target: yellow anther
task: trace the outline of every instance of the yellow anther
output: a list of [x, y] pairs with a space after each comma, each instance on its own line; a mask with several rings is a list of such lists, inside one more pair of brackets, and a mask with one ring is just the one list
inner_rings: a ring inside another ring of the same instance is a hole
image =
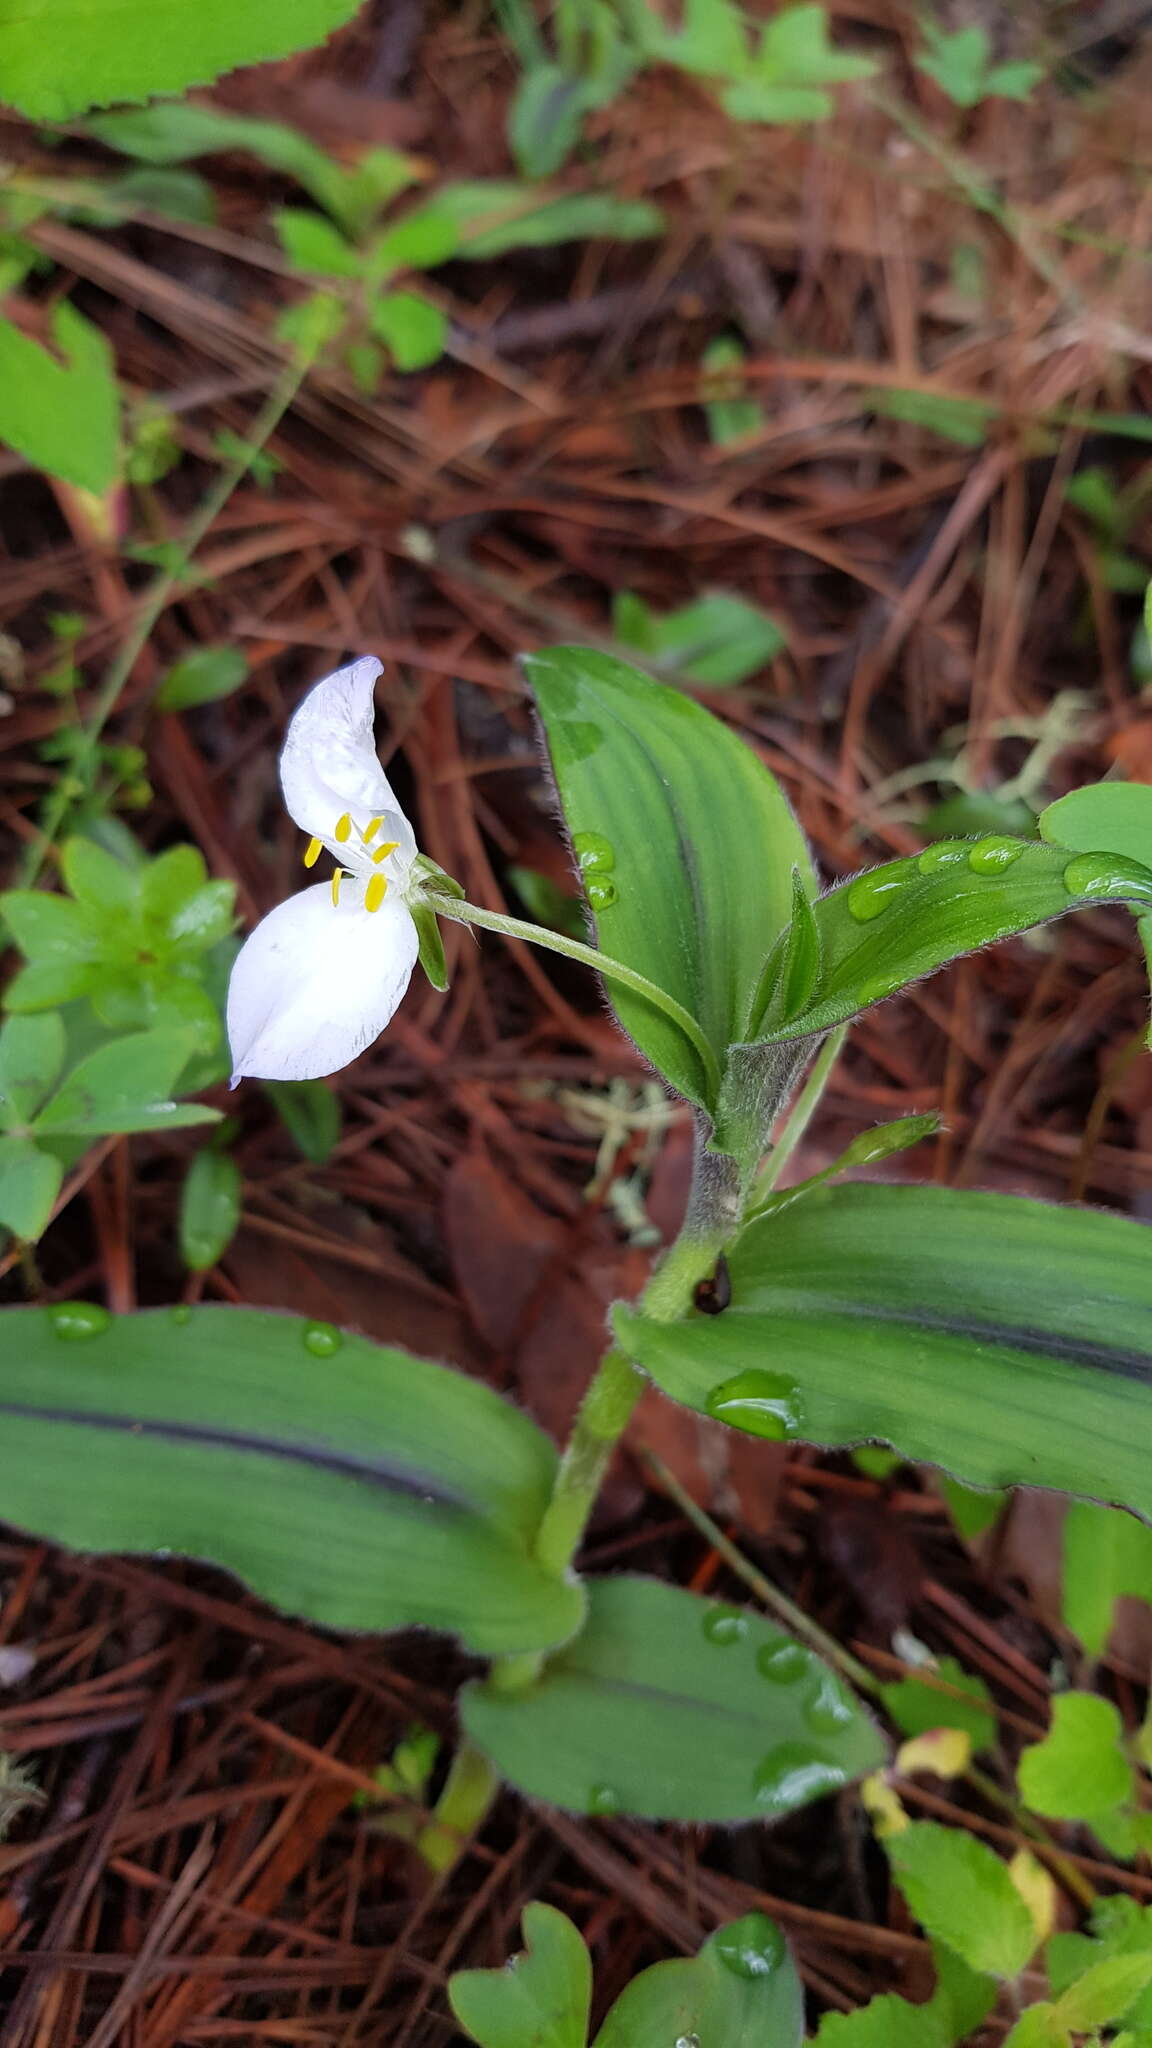
[[319, 838], [313, 837], [310, 841], [304, 855], [304, 864], [308, 869], [314, 866], [322, 850], [323, 843]]
[[338, 907], [341, 880], [344, 872], [341, 868], [335, 868], [331, 879], [332, 901], [334, 907]]
[[345, 813], [340, 817], [335, 826], [334, 835], [338, 842], [343, 843], [350, 838], [352, 830], [352, 821], [349, 814]]
[[383, 875], [375, 874], [368, 881], [365, 891], [364, 903], [366, 911], [373, 912], [378, 910], [384, 900], [387, 890], [387, 880]]
[[397, 849], [400, 843], [395, 841], [384, 844], [373, 853], [372, 857], [374, 864], [378, 865]]
[[378, 816], [371, 818], [362, 835], [365, 845], [371, 841], [383, 823], [383, 818]]

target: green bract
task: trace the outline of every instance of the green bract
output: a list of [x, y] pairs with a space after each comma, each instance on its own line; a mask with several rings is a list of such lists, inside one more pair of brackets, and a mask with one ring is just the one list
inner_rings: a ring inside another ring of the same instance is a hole
[[81, 1549], [173, 1551], [226, 1566], [273, 1603], [331, 1627], [384, 1630], [423, 1624], [455, 1633], [472, 1649], [489, 1654], [560, 1643], [579, 1624], [583, 1602], [578, 1586], [547, 1576], [530, 1558], [531, 1542], [554, 1472], [554, 1452], [534, 1425], [485, 1387], [450, 1370], [318, 1324], [255, 1310], [198, 1307], [114, 1317], [98, 1307], [9, 1310], [0, 1379], [0, 1495], [8, 1521]]
[[1152, 1519], [1152, 1475], [1145, 1449], [1152, 1420], [1152, 1270], [1145, 1227], [1117, 1215], [1051, 1206], [1019, 1198], [924, 1187], [846, 1185], [817, 1188], [789, 1207], [751, 1223], [728, 1254], [733, 1300], [724, 1314], [664, 1323], [619, 1308], [615, 1324], [623, 1347], [673, 1398], [755, 1434], [839, 1444], [886, 1440], [907, 1457], [941, 1465], [976, 1485], [1042, 1484], [1121, 1503]]
[[[699, 1023], [721, 1067], [730, 1045], [744, 1037], [767, 955], [792, 913], [792, 869], [816, 887], [805, 844], [779, 787], [748, 747], [692, 700], [609, 657], [578, 649], [556, 648], [528, 657], [524, 664], [542, 719], [572, 845], [603, 949], [668, 991]], [[610, 989], [616, 1014], [644, 1053], [682, 1095], [712, 1112], [717, 1105], [695, 1050], [673, 1023], [640, 997]]]
[[535, 1689], [516, 1695], [473, 1684], [461, 1698], [467, 1732], [511, 1783], [537, 1798], [577, 1811], [694, 1821], [774, 1819], [875, 1769], [884, 1759], [884, 1741], [859, 1703], [822, 1660], [753, 1612], [718, 1605], [647, 1578], [621, 1577], [590, 1582], [588, 1620], [582, 1632], [548, 1664]]

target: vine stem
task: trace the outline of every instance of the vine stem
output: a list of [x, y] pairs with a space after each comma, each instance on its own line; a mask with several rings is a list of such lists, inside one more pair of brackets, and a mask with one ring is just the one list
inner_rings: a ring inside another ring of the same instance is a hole
[[[175, 559], [153, 579], [119, 650], [105, 673], [92, 714], [85, 726], [86, 772], [91, 777], [97, 742], [157, 624], [185, 575], [199, 546], [294, 401], [315, 360], [317, 351], [315, 345], [296, 353], [275, 382], [240, 452], [223, 467], [189, 524]], [[38, 840], [31, 849], [23, 873], [24, 886], [32, 886], [65, 819], [72, 795], [59, 782], [48, 806]]]
[[676, 1024], [689, 1040], [702, 1063], [708, 1098], [714, 1103], [719, 1093], [721, 1077], [718, 1060], [699, 1023], [676, 999], [642, 974], [587, 944], [535, 924], [481, 908], [464, 900], [438, 893], [428, 899], [438, 915], [524, 941], [580, 962], [610, 980], [639, 994]]

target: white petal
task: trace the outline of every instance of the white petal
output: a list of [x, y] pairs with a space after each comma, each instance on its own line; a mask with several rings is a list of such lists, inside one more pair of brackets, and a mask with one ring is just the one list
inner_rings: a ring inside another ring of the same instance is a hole
[[390, 1021], [407, 987], [419, 949], [415, 924], [401, 895], [390, 893], [378, 910], [370, 913], [347, 882], [338, 908], [333, 906], [329, 884], [316, 885], [285, 901], [260, 923], [244, 945], [233, 968], [227, 1000], [227, 1027], [234, 1065], [233, 1083], [245, 1075], [271, 1080], [314, 1079], [342, 1069], [376, 1039]]
[[376, 835], [379, 844], [387, 837], [400, 841], [400, 859], [411, 861], [416, 841], [377, 758], [373, 733], [374, 685], [382, 665], [375, 657], [364, 657], [321, 680], [309, 691], [291, 720], [280, 759], [280, 776], [286, 806], [295, 823], [307, 834], [321, 839], [340, 858], [344, 857], [333, 833], [337, 821], [346, 813], [362, 828], [375, 816], [384, 817], [387, 832]]

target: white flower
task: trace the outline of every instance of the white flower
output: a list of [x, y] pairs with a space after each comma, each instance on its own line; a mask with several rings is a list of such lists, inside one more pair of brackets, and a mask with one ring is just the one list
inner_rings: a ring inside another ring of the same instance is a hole
[[382, 663], [366, 656], [315, 684], [290, 722], [280, 760], [280, 776], [287, 812], [311, 839], [304, 859], [311, 867], [325, 847], [339, 864], [331, 880], [308, 888], [272, 910], [247, 940], [233, 967], [227, 1002], [227, 1027], [233, 1062], [233, 1086], [246, 1075], [276, 1081], [324, 1077], [345, 1066], [375, 1040], [391, 1019], [405, 992], [418, 954], [418, 936], [410, 907], [417, 851], [413, 833], [378, 762], [373, 737], [374, 685]]

